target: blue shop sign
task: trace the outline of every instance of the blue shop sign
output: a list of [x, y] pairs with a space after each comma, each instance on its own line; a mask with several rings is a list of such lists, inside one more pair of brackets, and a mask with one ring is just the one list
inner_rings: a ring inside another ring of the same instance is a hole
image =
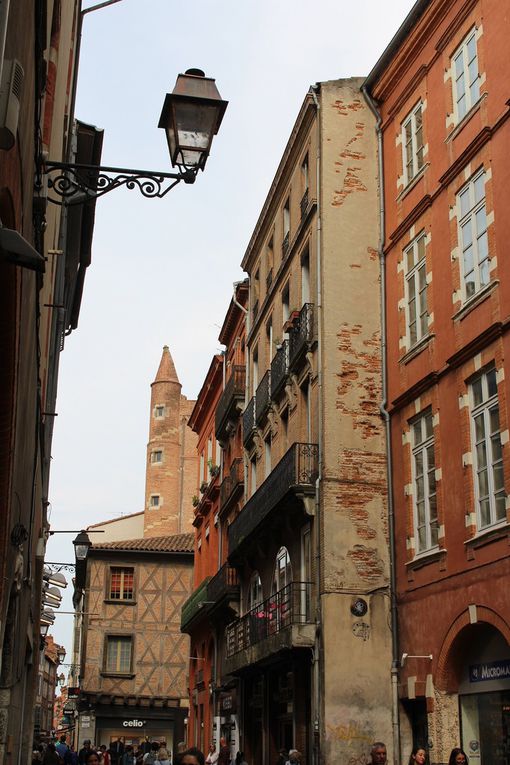
[[510, 679], [510, 659], [506, 659], [474, 665], [469, 666], [469, 680], [472, 683], [503, 679]]

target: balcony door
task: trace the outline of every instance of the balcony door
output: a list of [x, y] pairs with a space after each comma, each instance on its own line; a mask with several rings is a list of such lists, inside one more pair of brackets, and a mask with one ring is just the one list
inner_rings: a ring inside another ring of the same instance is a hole
[[292, 567], [289, 554], [286, 547], [281, 547], [277, 554], [272, 585], [272, 597], [270, 602], [268, 615], [271, 632], [277, 632], [291, 623], [292, 603], [292, 594], [291, 590], [292, 576]]

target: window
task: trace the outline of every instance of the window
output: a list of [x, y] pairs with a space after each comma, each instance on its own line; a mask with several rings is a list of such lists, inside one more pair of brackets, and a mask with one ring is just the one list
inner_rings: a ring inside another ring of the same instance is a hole
[[254, 494], [257, 488], [257, 468], [256, 457], [253, 457], [250, 461], [251, 487], [250, 485], [251, 490], [250, 497]]
[[132, 653], [132, 638], [128, 636], [124, 637], [114, 636], [108, 636], [106, 642], [106, 654], [105, 671], [112, 673], [122, 673], [126, 674], [131, 672]]
[[160, 463], [162, 462], [163, 452], [160, 450], [156, 450], [151, 453], [151, 463], [155, 464], [156, 463]]
[[270, 434], [264, 442], [265, 462], [264, 468], [265, 466], [265, 479], [269, 476], [271, 472], [271, 436]]
[[464, 40], [452, 57], [452, 79], [455, 122], [460, 122], [470, 109], [478, 100], [480, 96], [476, 38], [476, 29], [473, 29]]
[[256, 570], [251, 576], [249, 584], [248, 597], [248, 610], [250, 610], [261, 604], [263, 599], [262, 586], [260, 576]]
[[506, 517], [502, 451], [499, 416], [499, 406], [497, 390], [496, 370], [493, 367], [478, 377], [470, 386], [472, 413], [472, 437], [474, 445], [474, 464], [478, 527], [482, 529], [499, 522], [504, 521]]
[[156, 508], [160, 506], [160, 495], [152, 495], [151, 494], [149, 503], [151, 508]]
[[109, 599], [114, 600], [133, 600], [134, 594], [134, 568], [122, 568], [114, 567], [110, 569], [110, 586]]
[[289, 247], [290, 235], [290, 198], [287, 198], [283, 210], [283, 238], [282, 247], [283, 255], [285, 255]]
[[410, 348], [428, 334], [428, 317], [425, 249], [426, 243], [426, 235], [422, 232], [404, 252], [406, 275], [406, 318], [408, 342]]
[[155, 408], [154, 414], [155, 418], [163, 418], [165, 413], [165, 409], [164, 405], [157, 405]]
[[[289, 282], [285, 287], [282, 292], [282, 325], [284, 326], [288, 320], [290, 315], [290, 291]], [[284, 338], [288, 337], [288, 333], [284, 333]]]
[[409, 184], [411, 180], [415, 177], [424, 165], [424, 148], [423, 135], [422, 112], [422, 103], [420, 102], [412, 111], [404, 121], [402, 125], [402, 140], [404, 179], [405, 185]]
[[461, 268], [465, 299], [467, 300], [475, 294], [485, 285], [489, 283], [489, 258], [485, 198], [485, 172], [482, 170], [473, 177], [461, 190], [457, 195], [457, 211], [459, 223], [459, 242], [462, 252], [462, 259]]
[[438, 546], [438, 529], [435, 466], [433, 424], [432, 412], [428, 410], [412, 423], [413, 451], [413, 493], [416, 548], [418, 554]]
[[301, 259], [301, 301], [302, 305], [310, 302], [310, 261], [308, 248], [304, 253]]

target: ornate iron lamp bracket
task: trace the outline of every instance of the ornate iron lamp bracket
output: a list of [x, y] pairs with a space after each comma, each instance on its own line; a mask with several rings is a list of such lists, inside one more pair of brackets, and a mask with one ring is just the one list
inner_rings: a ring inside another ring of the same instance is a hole
[[[190, 184], [194, 183], [198, 169], [183, 167], [177, 173], [167, 173], [152, 171], [81, 164], [75, 164], [46, 161], [44, 165], [44, 170], [47, 174], [49, 188], [58, 198], [49, 197], [49, 201], [58, 204], [74, 205], [98, 198], [115, 189], [124, 186], [131, 190], [137, 188], [146, 198], [162, 198], [181, 181]], [[171, 182], [166, 185], [167, 180]]]

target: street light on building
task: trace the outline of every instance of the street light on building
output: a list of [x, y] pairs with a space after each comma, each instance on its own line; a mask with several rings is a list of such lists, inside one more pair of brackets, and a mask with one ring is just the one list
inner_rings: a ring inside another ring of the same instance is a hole
[[75, 557], [77, 562], [81, 562], [86, 560], [88, 553], [88, 551], [92, 544], [88, 535], [83, 529], [72, 542], [75, 548]]
[[228, 103], [222, 100], [213, 78], [207, 77], [201, 69], [190, 69], [179, 75], [172, 93], [166, 94], [158, 126], [165, 130], [172, 166], [177, 169], [174, 173], [62, 162], [42, 160], [42, 170], [48, 174], [48, 186], [58, 198], [49, 200], [61, 205], [63, 200], [68, 205], [81, 204], [99, 197], [120, 186], [125, 186], [129, 189], [138, 188], [144, 196], [162, 198], [181, 180], [188, 184], [194, 183], [198, 170], [204, 170], [213, 139], [219, 128]]

